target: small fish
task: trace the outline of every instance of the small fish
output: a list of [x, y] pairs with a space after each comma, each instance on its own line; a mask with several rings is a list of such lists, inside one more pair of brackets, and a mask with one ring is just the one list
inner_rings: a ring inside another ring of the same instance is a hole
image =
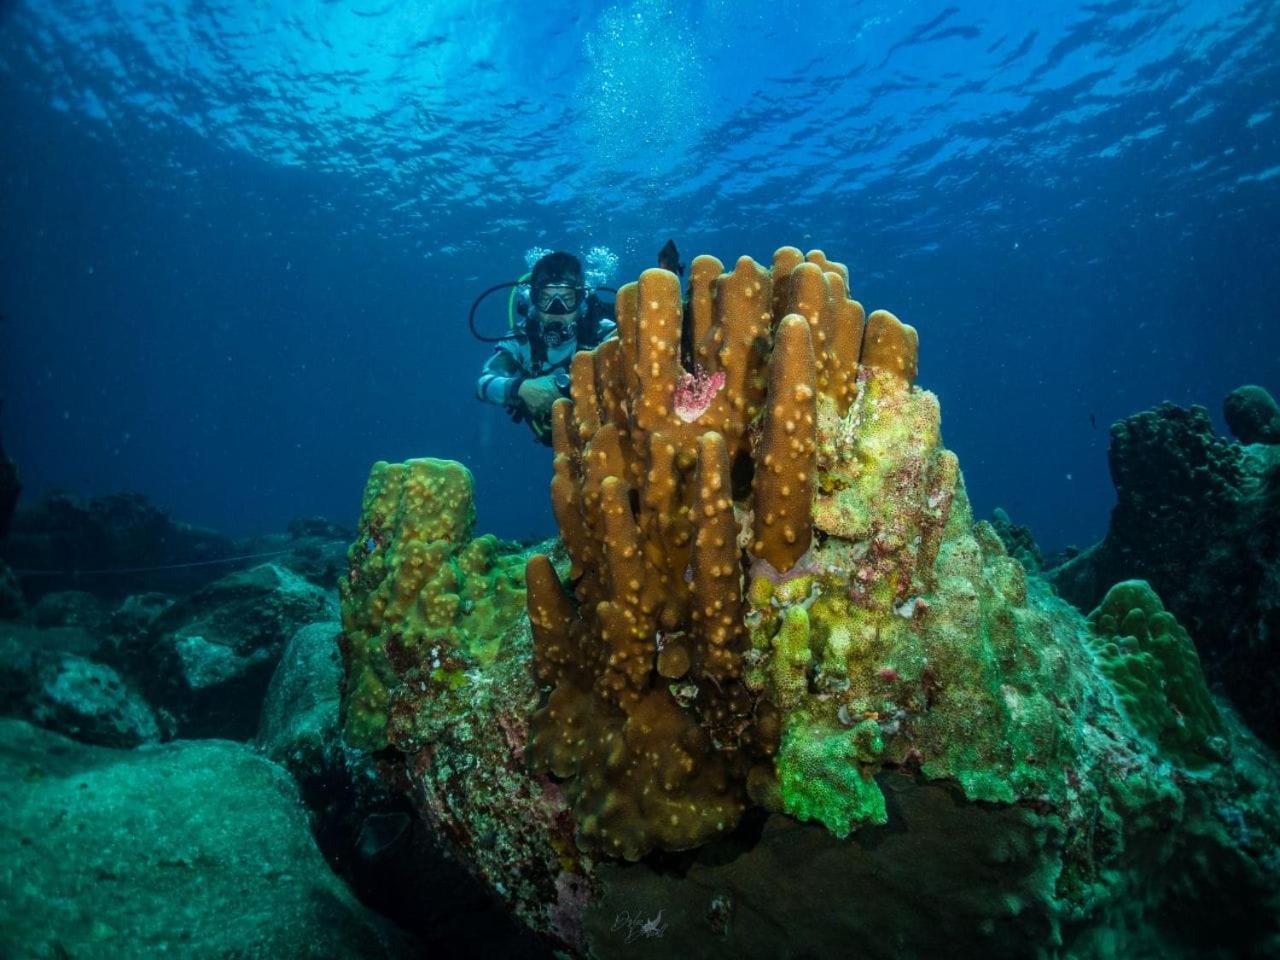
[[1096, 430], [1097, 425], [1096, 418], [1095, 414], [1091, 412], [1089, 415], [1089, 420], [1091, 427]]
[[371, 554], [376, 550], [376, 542], [372, 537], [366, 538], [365, 545], [366, 553]]

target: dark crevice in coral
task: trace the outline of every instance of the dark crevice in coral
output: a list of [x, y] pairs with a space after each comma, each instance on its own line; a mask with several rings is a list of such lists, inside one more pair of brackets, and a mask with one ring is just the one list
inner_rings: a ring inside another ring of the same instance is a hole
[[733, 459], [731, 466], [730, 477], [732, 496], [737, 503], [749, 498], [752, 492], [755, 465], [751, 455], [745, 451], [740, 451]]

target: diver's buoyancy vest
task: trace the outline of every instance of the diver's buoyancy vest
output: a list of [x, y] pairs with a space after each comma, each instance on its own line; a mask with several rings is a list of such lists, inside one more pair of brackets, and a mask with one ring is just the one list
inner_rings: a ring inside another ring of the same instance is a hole
[[[504, 348], [514, 356], [521, 368], [527, 371], [529, 376], [536, 377], [558, 370], [568, 370], [576, 353], [580, 350], [591, 350], [614, 333], [615, 326], [612, 304], [606, 304], [591, 293], [587, 300], [587, 309], [580, 312], [574, 324], [575, 336], [563, 353], [553, 364], [548, 362], [547, 348], [539, 333], [531, 335], [526, 315], [526, 326], [513, 331], [511, 339], [500, 344], [498, 349]], [[551, 417], [535, 418], [522, 413], [512, 414], [517, 421], [522, 420], [528, 424], [536, 439], [544, 445], [551, 446]]]

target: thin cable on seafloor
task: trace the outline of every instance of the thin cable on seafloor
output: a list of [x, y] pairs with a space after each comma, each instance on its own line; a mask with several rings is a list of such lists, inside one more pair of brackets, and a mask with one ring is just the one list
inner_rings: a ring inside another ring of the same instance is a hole
[[33, 570], [12, 568], [14, 573], [20, 576], [67, 576], [138, 573], [203, 566], [270, 557], [292, 552], [292, 548], [275, 551], [199, 561], [151, 566], [120, 568], [106, 568], [94, 570]]

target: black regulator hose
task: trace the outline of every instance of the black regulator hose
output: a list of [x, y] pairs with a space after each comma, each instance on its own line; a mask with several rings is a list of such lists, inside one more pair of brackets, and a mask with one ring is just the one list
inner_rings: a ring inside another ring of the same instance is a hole
[[521, 285], [522, 281], [511, 281], [493, 285], [484, 291], [474, 300], [469, 312], [468, 321], [469, 330], [473, 337], [483, 343], [498, 343], [510, 337], [510, 332], [496, 337], [485, 336], [476, 329], [475, 322], [475, 315], [480, 305], [489, 295], [500, 290], [510, 289]]

